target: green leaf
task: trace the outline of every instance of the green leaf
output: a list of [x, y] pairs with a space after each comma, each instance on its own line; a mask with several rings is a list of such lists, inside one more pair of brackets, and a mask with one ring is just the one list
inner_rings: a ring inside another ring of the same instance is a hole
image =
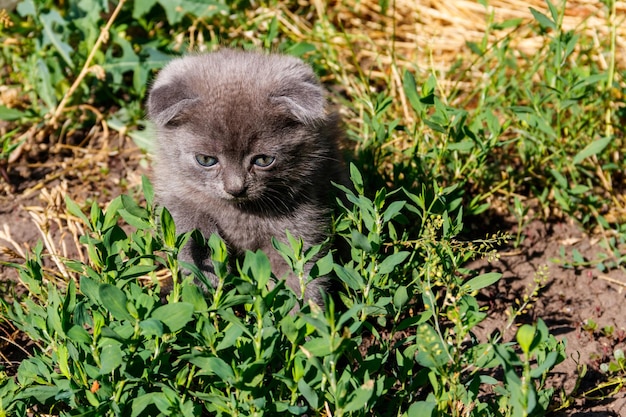
[[462, 153], [467, 153], [473, 149], [474, 147], [474, 141], [473, 141], [469, 139], [465, 139], [455, 143], [450, 143], [448, 146], [448, 150], [451, 151], [458, 151]]
[[110, 202], [106, 209], [102, 225], [102, 230], [107, 230], [112, 227], [116, 225], [119, 217], [118, 211], [122, 205], [121, 197], [119, 196]]
[[395, 201], [388, 206], [383, 215], [383, 222], [387, 222], [396, 217], [398, 213], [402, 210], [406, 203], [406, 201]]
[[525, 19], [519, 18], [512, 18], [514, 19], [509, 19], [502, 22], [496, 22], [492, 24], [493, 29], [496, 30], [501, 30], [520, 26], [524, 20]]
[[610, 136], [604, 138], [598, 139], [592, 142], [586, 146], [579, 152], [575, 155], [572, 161], [573, 164], [579, 164], [585, 159], [589, 157], [597, 155], [603, 151], [610, 143], [614, 138]]
[[396, 290], [393, 297], [393, 303], [396, 310], [399, 310], [408, 302], [409, 298], [408, 292], [406, 286], [399, 286]]
[[414, 316], [409, 317], [401, 321], [397, 326], [397, 331], [401, 331], [411, 327], [417, 326], [421, 324], [426, 322], [432, 315], [432, 310], [426, 310]]
[[357, 193], [362, 194], [364, 190], [363, 185], [363, 179], [361, 174], [357, 167], [352, 163], [350, 163], [350, 177], [354, 185], [355, 189]]
[[315, 264], [314, 268], [317, 268], [315, 277], [328, 275], [333, 269], [334, 261], [332, 253], [328, 252], [325, 256], [319, 259]]
[[411, 105], [417, 114], [420, 114], [424, 106], [421, 102], [418, 94], [415, 79], [412, 73], [408, 71], [405, 71], [403, 77], [403, 89], [407, 98], [408, 98]]
[[198, 367], [201, 370], [196, 375], [215, 375], [225, 382], [230, 382], [234, 381], [235, 376], [231, 368], [223, 359], [216, 357], [208, 357], [196, 356], [189, 359], [189, 362]]
[[189, 284], [184, 286], [182, 290], [182, 299], [184, 302], [192, 304], [194, 306], [194, 310], [200, 312], [207, 311], [208, 306], [203, 293], [196, 285]]
[[589, 191], [590, 189], [590, 187], [581, 184], [577, 184], [569, 190], [569, 193], [572, 195], [580, 195], [585, 193]]
[[150, 216], [149, 212], [144, 208], [139, 206], [134, 199], [127, 195], [121, 195], [122, 205], [126, 211], [126, 212], [143, 220], [149, 220]]
[[86, 345], [90, 345], [92, 341], [92, 337], [86, 329], [77, 325], [71, 327], [67, 333], [68, 338], [74, 342]]
[[367, 253], [372, 253], [372, 247], [367, 237], [358, 231], [353, 229], [351, 232], [351, 247], [362, 250]]
[[557, 363], [559, 355], [559, 351], [550, 351], [542, 361], [538, 361], [538, 365], [536, 368], [532, 369], [530, 374], [531, 378], [539, 378], [547, 371], [551, 369]]
[[60, 316], [58, 311], [56, 307], [52, 305], [48, 305], [46, 311], [46, 315], [47, 329], [50, 334], [55, 334], [56, 337], [60, 337], [65, 338], [65, 333], [63, 330]]
[[[141, 395], [140, 395], [132, 399], [131, 417], [141, 416], [146, 407], [154, 403], [154, 396], [162, 393], [156, 393], [153, 392]], [[140, 2], [134, 2], [137, 3], [142, 3]]]
[[46, 105], [49, 111], [53, 110], [58, 103], [56, 95], [53, 87], [54, 83], [51, 78], [50, 70], [44, 61], [41, 58], [37, 60], [37, 72], [36, 89], [37, 93], [41, 99]]
[[371, 378], [355, 391], [348, 403], [344, 408], [344, 412], [353, 412], [361, 410], [363, 411], [367, 411], [366, 407], [367, 403], [372, 396], [374, 389], [374, 385], [375, 381]]
[[292, 56], [302, 57], [306, 54], [317, 50], [316, 46], [310, 43], [304, 42], [298, 42], [288, 47], [285, 51], [288, 55], [294, 55]]
[[226, 245], [222, 239], [216, 233], [212, 233], [208, 240], [208, 245], [211, 251], [211, 260], [218, 262], [226, 262], [228, 257], [228, 250]]
[[[139, 65], [140, 61], [139, 57], [134, 50], [132, 44], [126, 39], [118, 34], [117, 31], [110, 31], [110, 44], [118, 46], [115, 48], [108, 48], [106, 54], [106, 59], [102, 66], [106, 73], [111, 75], [114, 84], [121, 84], [124, 74], [128, 72], [139, 73], [146, 73], [148, 69]], [[142, 88], [133, 83], [134, 89]]]
[[135, 1], [131, 4], [133, 4], [133, 10], [132, 15], [133, 19], [137, 20], [147, 14], [157, 2], [157, 0], [142, 0], [140, 1]]
[[142, 186], [143, 194], [147, 203], [148, 207], [152, 207], [154, 203], [154, 190], [152, 185], [149, 179], [146, 175], [142, 175]]
[[69, 353], [67, 345], [58, 344], [56, 347], [57, 362], [60, 372], [64, 376], [68, 379], [72, 378], [70, 373], [68, 361], [69, 359]]
[[27, 113], [11, 108], [5, 107], [7, 106], [0, 105], [0, 120], [11, 121], [20, 119], [23, 117], [27, 116]]
[[142, 331], [141, 334], [145, 336], [153, 336], [160, 337], [164, 335], [163, 325], [161, 321], [153, 318], [149, 318], [140, 322], [139, 325]]
[[502, 273], [491, 272], [489, 273], [483, 274], [471, 279], [464, 284], [467, 286], [470, 292], [473, 291], [479, 290], [486, 287], [491, 285], [498, 281], [502, 277]]
[[266, 254], [259, 250], [255, 252], [246, 251], [242, 268], [243, 274], [256, 281], [258, 288], [265, 288], [271, 277], [271, 264]]
[[70, 68], [74, 68], [74, 64], [70, 55], [74, 53], [73, 48], [65, 42], [63, 40], [60, 34], [53, 29], [58, 26], [65, 27], [67, 23], [59, 13], [55, 10], [51, 10], [50, 12], [40, 15], [40, 20], [44, 30], [44, 44], [51, 43]]
[[552, 190], [556, 202], [560, 205], [563, 210], [567, 212], [571, 211], [571, 200], [562, 192], [557, 188], [553, 188]]
[[550, 0], [546, 0], [546, 2], [553, 20], [555, 23], [558, 19], [558, 10], [556, 6]]
[[318, 409], [319, 400], [317, 394], [306, 382], [302, 377], [297, 383], [299, 392], [300, 392], [307, 402], [308, 402], [312, 409]]
[[160, 215], [160, 219], [161, 227], [165, 244], [170, 248], [174, 248], [176, 244], [176, 230], [173, 218], [167, 208], [163, 207], [162, 211]]
[[270, 49], [272, 42], [276, 37], [278, 33], [278, 21], [277, 16], [274, 16], [271, 21], [269, 26], [269, 30], [264, 40], [264, 46], [266, 49]]
[[380, 263], [378, 267], [378, 274], [387, 274], [392, 272], [395, 268], [398, 265], [405, 261], [410, 254], [410, 252], [406, 251], [400, 251], [389, 256]]
[[170, 0], [158, 0], [158, 3], [162, 6], [166, 13], [167, 19], [170, 24], [176, 24], [180, 22], [185, 15], [190, 15], [199, 18], [209, 18], [217, 14], [222, 13], [228, 14], [232, 11], [221, 2], [213, 0], [194, 1], [190, 0], [178, 0], [174, 1]]
[[549, 17], [535, 9], [531, 7], [530, 6], [530, 10], [532, 14], [535, 19], [539, 24], [542, 29], [549, 29], [556, 30], [557, 28], [556, 23], [549, 18]]
[[447, 132], [447, 128], [440, 123], [436, 121], [429, 119], [423, 119], [424, 123], [434, 131], [439, 133], [446, 134]]
[[586, 259], [585, 258], [578, 250], [574, 248], [572, 251], [572, 256], [573, 262], [580, 265], [584, 265], [586, 263]]
[[437, 407], [437, 403], [434, 401], [419, 401], [412, 404], [409, 408], [407, 412], [408, 417], [427, 417], [432, 416], [435, 409]]
[[108, 343], [102, 347], [100, 354], [100, 364], [101, 362], [100, 373], [103, 375], [109, 374], [120, 366], [123, 362], [123, 354], [121, 348], [121, 344], [117, 342], [112, 341], [111, 339], [107, 339]]
[[237, 342], [242, 335], [243, 331], [243, 328], [231, 323], [224, 331], [222, 340], [220, 341], [215, 349], [218, 352], [222, 350], [230, 348], [236, 345]]
[[79, 288], [82, 294], [89, 298], [92, 303], [101, 303], [100, 299], [99, 290], [99, 284], [94, 280], [85, 276], [81, 276], [79, 284]]
[[130, 314], [126, 306], [127, 298], [124, 292], [115, 286], [110, 284], [102, 284], [99, 288], [99, 297], [104, 307], [118, 320], [134, 320]]
[[349, 287], [354, 290], [360, 290], [364, 285], [363, 277], [351, 267], [346, 267], [339, 265], [335, 264], [334, 269], [338, 277]]
[[23, 0], [25, 1], [21, 1], [17, 2], [17, 6], [16, 9], [19, 14], [20, 15], [24, 17], [29, 16], [37, 17], [37, 11], [33, 0]]
[[323, 357], [329, 355], [333, 352], [333, 347], [327, 338], [315, 338], [306, 342], [301, 348], [305, 350], [310, 354], [316, 357]]
[[194, 305], [186, 302], [179, 302], [164, 305], [154, 310], [151, 317], [161, 321], [167, 326], [172, 333], [177, 331], [184, 327], [188, 322], [192, 320], [194, 311]]
[[60, 393], [61, 389], [55, 386], [50, 386], [40, 385], [26, 388], [20, 394], [21, 399], [22, 398], [34, 397], [39, 404], [44, 404], [50, 399], [55, 397]]
[[40, 360], [33, 358], [28, 358], [23, 360], [22, 360], [18, 367], [17, 380], [22, 386], [26, 386], [31, 384], [37, 379], [40, 374], [39, 368], [37, 362]]
[[125, 209], [120, 209], [118, 212], [122, 217], [128, 224], [141, 230], [147, 230], [151, 228], [151, 224], [147, 221], [137, 216], [132, 214]]
[[67, 194], [65, 200], [67, 211], [74, 216], [82, 220], [83, 223], [91, 229], [91, 224], [86, 215], [82, 211], [78, 204], [73, 201]]
[[428, 368], [439, 368], [445, 365], [448, 361], [450, 359], [447, 348], [442, 341], [440, 337], [433, 327], [428, 324], [424, 323], [418, 327], [416, 334], [416, 346], [418, 350], [415, 360], [421, 365]]
[[479, 56], [482, 56], [484, 53], [484, 51], [481, 45], [479, 45], [475, 42], [470, 41], [466, 41], [465, 43], [468, 48], [475, 54]]
[[518, 330], [516, 335], [516, 339], [519, 345], [523, 352], [527, 355], [530, 351], [531, 346], [535, 337], [536, 331], [536, 327], [528, 324], [523, 324]]

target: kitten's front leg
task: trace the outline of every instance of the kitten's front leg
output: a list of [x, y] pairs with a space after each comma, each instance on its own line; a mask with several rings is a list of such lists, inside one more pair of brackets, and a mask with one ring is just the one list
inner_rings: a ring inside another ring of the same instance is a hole
[[[207, 221], [202, 221], [194, 216], [184, 216], [178, 215], [175, 211], [171, 211], [177, 227], [177, 233], [185, 233], [189, 231], [196, 230], [181, 250], [178, 257], [180, 261], [195, 265], [208, 279], [211, 285], [215, 288], [217, 287], [219, 280], [215, 273], [211, 257], [211, 252], [205, 240], [209, 238], [213, 233], [217, 233], [217, 228]], [[193, 279], [199, 287], [206, 291], [207, 289], [205, 284], [196, 277]], [[185, 275], [191, 274], [191, 271], [185, 270]], [[202, 224], [202, 227], [197, 226]]]
[[[188, 242], [181, 253], [182, 260], [188, 262], [195, 264], [206, 277], [213, 287], [216, 288], [219, 282], [219, 280], [215, 272], [211, 257], [211, 252], [206, 242], [197, 242], [192, 234], [191, 238]], [[204, 283], [200, 282], [199, 278], [195, 278], [195, 281], [205, 292], [207, 289]], [[203, 239], [201, 235], [197, 238]], [[207, 236], [203, 232], [203, 236]]]

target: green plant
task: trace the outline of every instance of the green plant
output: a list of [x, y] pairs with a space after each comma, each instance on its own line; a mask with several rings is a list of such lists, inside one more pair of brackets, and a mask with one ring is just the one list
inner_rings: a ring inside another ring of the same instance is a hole
[[514, 244], [516, 248], [520, 246], [524, 239], [524, 227], [533, 219], [528, 215], [529, 209], [527, 206], [524, 206], [520, 198], [516, 195], [513, 198], [513, 205], [510, 209], [511, 213], [513, 214], [517, 221], [517, 229], [516, 238]]
[[604, 372], [614, 374], [626, 374], [626, 359], [624, 356], [624, 352], [620, 349], [616, 349], [613, 353], [614, 360], [607, 363], [603, 363], [601, 366], [601, 370]]
[[[503, 403], [509, 407], [512, 416], [522, 416], [537, 415], [537, 410], [547, 410], [551, 402], [554, 388], [542, 389], [546, 381], [547, 371], [563, 360], [565, 356], [565, 346], [559, 343], [550, 335], [547, 326], [541, 319], [536, 325], [523, 324], [516, 333], [516, 339], [522, 354], [520, 355], [508, 346], [503, 345], [495, 347], [498, 358], [504, 368], [506, 385], [506, 390], [501, 398]], [[516, 370], [515, 366], [522, 368], [521, 376]]]
[[[272, 276], [266, 254], [249, 252], [229, 272], [226, 246], [214, 235], [208, 241], [219, 284], [203, 293], [182, 270], [183, 266], [204, 279], [192, 265], [181, 265], [176, 256], [191, 234], [178, 235], [167, 209], [156, 214], [149, 182], [143, 184], [147, 206], [141, 207], [126, 195], [114, 199], [104, 213], [94, 203], [86, 214], [68, 198], [67, 209], [90, 229], [81, 240], [87, 250], [89, 261], [64, 260], [68, 277], [51, 276], [42, 268], [43, 246], [37, 246], [24, 265], [13, 264], [30, 296], [2, 307], [2, 315], [35, 342], [36, 351], [19, 365], [16, 377], [1, 376], [0, 408], [5, 413], [22, 414], [36, 406], [37, 413], [61, 415], [197, 415], [202, 412], [219, 415], [260, 415], [322, 413], [337, 415], [364, 415], [373, 412], [397, 415], [448, 415], [471, 410], [478, 415], [509, 415], [504, 410], [515, 412], [517, 382], [510, 373], [521, 368], [527, 392], [541, 396], [539, 404], [527, 403], [526, 411], [543, 409], [552, 392], [541, 387], [545, 373], [562, 358], [562, 347], [540, 324], [530, 348], [520, 339], [526, 362], [515, 359], [511, 345], [495, 340], [480, 342], [471, 330], [487, 316], [474, 297], [478, 290], [495, 282], [500, 274], [486, 274], [469, 278], [461, 263], [470, 258], [492, 253], [500, 237], [477, 244], [453, 238], [462, 225], [460, 217], [432, 211], [437, 205], [425, 195], [405, 192], [409, 199], [387, 202], [387, 193], [379, 191], [373, 201], [363, 196], [361, 174], [352, 167], [355, 192], [345, 189], [352, 204], [337, 220], [338, 239], [347, 238], [351, 247], [350, 262], [337, 264], [332, 253], [317, 261], [308, 279], [334, 272], [343, 289], [339, 294], [345, 307], [337, 309], [337, 299], [327, 298], [325, 312], [314, 304], [308, 304]], [[305, 253], [297, 239], [290, 238], [291, 245], [275, 244], [297, 272], [319, 247]], [[403, 225], [415, 215], [421, 220], [422, 233], [410, 240]], [[482, 384], [499, 386], [498, 402], [479, 396]], [[159, 279], [165, 270], [172, 279], [172, 290], [162, 301]], [[499, 360], [508, 372], [506, 381], [496, 381], [491, 375]], [[541, 364], [528, 375], [528, 361], [532, 356]], [[446, 201], [446, 190], [436, 189], [439, 203]], [[118, 223], [122, 219], [135, 229], [127, 233]], [[372, 343], [365, 353], [358, 346], [371, 337]], [[292, 313], [299, 302], [300, 313]]]
[[607, 25], [611, 35], [608, 45], [602, 45], [610, 58], [607, 69], [600, 68], [593, 63], [593, 56], [600, 52], [590, 45], [591, 40], [576, 29], [566, 30], [562, 27], [567, 2], [558, 5], [546, 0], [548, 15], [531, 8], [535, 29], [546, 40], [541, 49], [531, 56], [523, 56], [521, 61], [512, 58], [514, 38], [522, 29], [522, 21], [517, 20], [501, 23], [488, 22], [492, 30], [508, 29], [509, 33], [494, 44], [487, 44], [488, 31], [482, 45], [472, 44], [472, 48], [479, 57], [473, 65], [488, 65], [496, 59], [504, 64], [492, 68], [487, 84], [475, 95], [470, 95], [468, 99], [479, 98], [476, 112], [500, 107], [511, 124], [503, 134], [509, 139], [497, 145], [503, 149], [495, 155], [499, 158], [507, 158], [506, 164], [515, 168], [506, 172], [514, 177], [511, 182], [514, 193], [521, 189], [547, 208], [557, 209], [587, 225], [603, 224], [605, 228], [610, 228], [600, 215], [602, 205], [612, 201], [614, 177], [619, 175], [611, 153], [623, 137], [623, 132], [615, 129], [619, 122], [613, 105], [619, 98], [614, 87], [617, 82], [615, 68], [615, 3], [610, 1], [606, 3]]

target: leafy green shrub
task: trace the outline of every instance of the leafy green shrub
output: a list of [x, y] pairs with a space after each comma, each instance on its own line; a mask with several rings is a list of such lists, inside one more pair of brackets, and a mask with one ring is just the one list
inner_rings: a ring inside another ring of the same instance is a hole
[[[207, 240], [220, 284], [204, 293], [182, 271], [177, 254], [191, 234], [177, 236], [171, 217], [165, 209], [156, 217], [150, 184], [143, 181], [147, 207], [141, 207], [126, 195], [114, 199], [104, 213], [94, 204], [87, 215], [68, 198], [68, 212], [82, 220], [90, 231], [82, 239], [89, 255], [88, 262], [64, 261], [70, 275], [61, 287], [44, 271], [41, 245], [24, 265], [14, 265], [29, 295], [21, 301], [2, 304], [2, 315], [35, 342], [35, 353], [21, 363], [15, 376], [0, 376], [0, 415], [50, 414], [59, 415], [274, 415], [278, 414], [379, 415], [527, 415], [545, 412], [553, 392], [543, 387], [546, 373], [564, 358], [563, 344], [549, 335], [543, 322], [519, 328], [516, 345], [497, 338], [479, 342], [471, 330], [487, 316], [475, 297], [478, 290], [495, 282], [500, 274], [473, 275], [461, 266], [469, 257], [492, 255], [502, 236], [479, 242], [462, 242], [454, 238], [462, 226], [460, 213], [434, 212], [435, 202], [445, 207], [447, 192], [438, 188], [435, 200], [398, 189], [392, 202], [381, 189], [372, 200], [364, 195], [361, 174], [352, 166], [355, 193], [344, 189], [351, 204], [336, 221], [337, 239], [347, 239], [351, 248], [350, 261], [339, 263], [330, 254], [317, 261], [309, 277], [302, 274], [302, 265], [319, 247], [303, 252], [301, 242], [291, 237], [291, 245], [275, 244], [304, 280], [331, 273], [340, 287], [339, 298], [328, 297], [325, 312], [314, 304], [303, 304], [291, 290], [272, 276], [266, 254], [248, 252], [232, 273], [228, 271], [226, 245], [214, 235]], [[158, 278], [166, 270], [173, 278], [172, 291], [162, 300]], [[411, 239], [407, 233], [409, 221], [421, 222], [421, 233]], [[496, 367], [504, 369], [504, 380], [496, 380]], [[131, 226], [120, 227], [121, 219]], [[300, 312], [292, 313], [299, 302]], [[482, 392], [491, 387], [491, 396]]]

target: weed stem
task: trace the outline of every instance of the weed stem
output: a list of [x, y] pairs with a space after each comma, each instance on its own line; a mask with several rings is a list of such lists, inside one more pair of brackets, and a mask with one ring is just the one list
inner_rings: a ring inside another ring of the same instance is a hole
[[65, 108], [69, 99], [73, 94], [89, 71], [91, 62], [99, 49], [101, 44], [109, 39], [109, 32], [112, 25], [116, 19], [126, 0], [120, 0], [105, 26], [101, 31], [99, 36], [89, 54], [78, 76], [65, 94], [57, 107], [48, 124], [54, 126]]

